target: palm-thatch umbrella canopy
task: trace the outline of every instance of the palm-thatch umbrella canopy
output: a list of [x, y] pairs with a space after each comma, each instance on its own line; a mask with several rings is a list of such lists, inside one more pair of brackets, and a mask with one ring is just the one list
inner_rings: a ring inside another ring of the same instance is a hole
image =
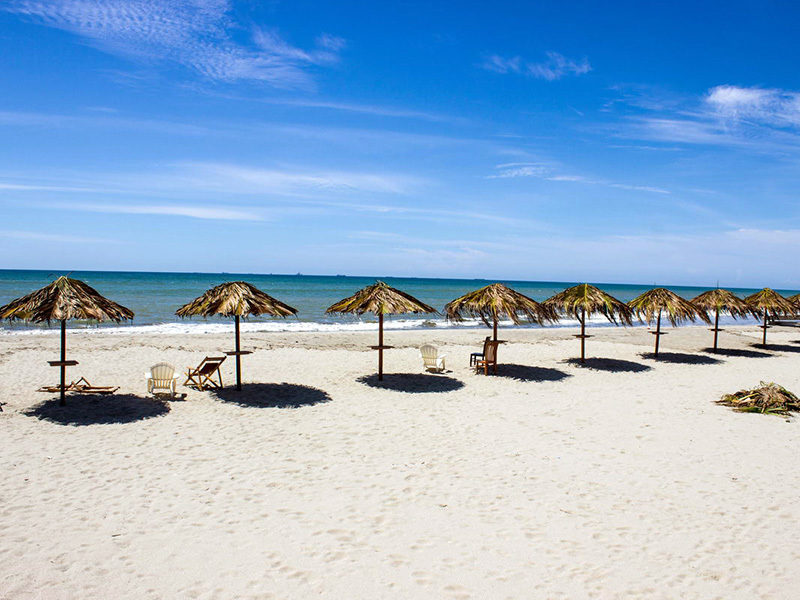
[[378, 351], [378, 379], [383, 381], [383, 351], [391, 346], [384, 346], [383, 336], [384, 316], [388, 314], [427, 313], [437, 313], [437, 310], [406, 293], [391, 287], [381, 281], [377, 281], [375, 284], [365, 287], [352, 296], [339, 301], [328, 308], [325, 313], [355, 314], [362, 315], [368, 312], [377, 314], [379, 319], [379, 330], [378, 345], [371, 348]]
[[769, 317], [775, 318], [794, 314], [797, 309], [794, 304], [775, 291], [769, 288], [765, 288], [760, 291], [745, 298], [745, 302], [750, 306], [753, 311], [760, 315], [763, 315], [763, 323], [760, 327], [763, 331], [762, 345], [766, 345], [767, 331], [769, 327], [767, 323]]
[[791, 302], [794, 306], [795, 309], [794, 314], [796, 315], [800, 313], [800, 294], [795, 294], [795, 295], [788, 297], [787, 296], [787, 300]]
[[585, 362], [585, 339], [591, 336], [585, 335], [586, 318], [596, 313], [604, 315], [610, 322], [617, 324], [617, 320], [626, 325], [631, 325], [633, 312], [629, 306], [600, 289], [587, 283], [583, 283], [569, 288], [553, 296], [544, 302], [544, 305], [576, 318], [581, 324], [581, 332], [578, 336], [581, 340], [581, 362]]
[[728, 290], [716, 288], [703, 293], [691, 300], [692, 304], [708, 313], [713, 311], [715, 315], [714, 324], [712, 331], [714, 332], [713, 343], [713, 350], [716, 351], [718, 347], [718, 333], [723, 330], [719, 328], [719, 318], [720, 312], [728, 312], [734, 319], [741, 318], [745, 318], [751, 315], [755, 315], [755, 311], [743, 300]]
[[673, 292], [664, 288], [654, 288], [642, 294], [628, 303], [640, 320], [650, 323], [657, 320], [657, 328], [655, 332], [650, 332], [655, 335], [655, 348], [654, 355], [658, 357], [660, 336], [665, 334], [661, 331], [661, 323], [662, 313], [666, 313], [668, 319], [673, 327], [687, 321], [693, 321], [699, 318], [710, 325], [710, 320], [706, 312]]
[[541, 325], [558, 321], [558, 315], [554, 308], [540, 303], [500, 283], [494, 283], [471, 292], [452, 301], [445, 306], [445, 312], [448, 320], [461, 321], [467, 316], [480, 318], [486, 326], [493, 326], [493, 341], [497, 342], [497, 332], [498, 320], [503, 317], [510, 318], [515, 325], [521, 324], [521, 317]]
[[132, 311], [104, 297], [84, 282], [62, 275], [50, 284], [36, 291], [15, 300], [0, 308], [0, 319], [21, 320], [33, 322], [43, 322], [60, 321], [61, 335], [60, 361], [50, 361], [50, 366], [60, 366], [60, 404], [65, 404], [66, 383], [65, 367], [77, 365], [77, 361], [66, 361], [66, 321], [72, 319], [98, 321], [110, 321], [119, 322], [132, 319], [134, 315]]
[[241, 355], [251, 353], [240, 349], [240, 318], [265, 314], [271, 316], [284, 317], [297, 314], [296, 309], [268, 295], [247, 282], [237, 281], [221, 284], [209, 290], [199, 297], [178, 309], [175, 314], [182, 318], [196, 316], [206, 317], [216, 315], [228, 317], [233, 316], [235, 321], [235, 351], [226, 353], [235, 356], [236, 364], [237, 390], [241, 390]]

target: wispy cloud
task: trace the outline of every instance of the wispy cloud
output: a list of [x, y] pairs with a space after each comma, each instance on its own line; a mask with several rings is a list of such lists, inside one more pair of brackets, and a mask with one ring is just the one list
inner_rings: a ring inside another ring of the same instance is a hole
[[77, 243], [81, 244], [90, 243], [119, 243], [119, 240], [104, 238], [88, 237], [69, 235], [27, 231], [21, 230], [0, 230], [0, 238], [19, 240], [26, 240], [44, 242], [67, 243]]
[[617, 130], [622, 137], [677, 144], [727, 147], [766, 153], [794, 153], [800, 145], [800, 92], [786, 90], [720, 85], [709, 89], [703, 96], [683, 99], [679, 104], [673, 97], [662, 103], [649, 97], [645, 103], [637, 101], [629, 91], [621, 102], [635, 109], [637, 114], [627, 115], [627, 126]]
[[63, 203], [53, 206], [61, 209], [112, 214], [156, 215], [165, 216], [188, 217], [196, 219], [213, 220], [261, 221], [264, 217], [251, 209], [244, 209], [224, 207], [213, 207], [193, 205], [170, 205], [166, 204], [158, 205], [147, 204], [141, 205], [136, 204], [102, 203]]
[[592, 185], [598, 185], [633, 191], [639, 191], [662, 194], [670, 194], [669, 190], [653, 186], [628, 184], [600, 179], [594, 179], [579, 175], [559, 173], [553, 166], [539, 163], [506, 163], [497, 165], [497, 173], [486, 177], [490, 179], [508, 179], [524, 177], [533, 177], [555, 182], [571, 182]]
[[508, 58], [495, 54], [488, 56], [481, 65], [484, 69], [502, 74], [511, 73], [524, 75], [550, 81], [554, 81], [568, 75], [581, 75], [590, 72], [592, 68], [587, 58], [576, 60], [568, 58], [558, 52], [548, 51], [546, 60], [539, 62], [530, 62], [518, 56]]
[[236, 26], [231, 17], [230, 0], [11, 0], [1, 5], [0, 9], [26, 16], [44, 25], [68, 31], [84, 38], [103, 51], [152, 64], [169, 62], [191, 70], [209, 80], [220, 82], [258, 81], [282, 88], [309, 87], [312, 80], [308, 69], [337, 62], [344, 43], [343, 39], [327, 34], [320, 35], [311, 49], [303, 49], [288, 43], [274, 30], [257, 29], [252, 32], [250, 43], [246, 45], [234, 40], [230, 33]]

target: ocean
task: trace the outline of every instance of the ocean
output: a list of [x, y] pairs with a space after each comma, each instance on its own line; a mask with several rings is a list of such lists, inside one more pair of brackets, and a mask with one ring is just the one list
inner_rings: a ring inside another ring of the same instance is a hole
[[[243, 280], [299, 310], [297, 317], [282, 319], [252, 317], [243, 322], [243, 331], [323, 331], [374, 330], [377, 320], [374, 315], [354, 316], [333, 316], [325, 314], [325, 309], [335, 302], [376, 281], [376, 277], [214, 273], [181, 273], [74, 271], [69, 276], [85, 281], [105, 296], [133, 310], [136, 318], [129, 324], [98, 324], [75, 322], [68, 323], [70, 328], [101, 329], [106, 332], [203, 333], [230, 331], [230, 320], [223, 318], [195, 319], [183, 320], [174, 315], [176, 309], [214, 286], [227, 281]], [[484, 280], [385, 277], [379, 278], [442, 311], [446, 303], [463, 294], [493, 282]], [[0, 305], [44, 286], [63, 273], [41, 270], [0, 270]], [[386, 329], [400, 329], [441, 327], [483, 327], [480, 322], [449, 323], [440, 315], [400, 315], [387, 318]], [[576, 282], [507, 281], [502, 282], [538, 301], [542, 301]], [[622, 301], [628, 301], [652, 287], [633, 284], [595, 284]], [[3, 322], [0, 326], [1, 333], [32, 333], [46, 329], [46, 325]], [[709, 288], [677, 286], [667, 286], [684, 298], [691, 298]], [[733, 292], [743, 297], [758, 290], [733, 287]], [[571, 319], [563, 319], [556, 327], [573, 326], [577, 323]], [[593, 318], [593, 325], [608, 325], [607, 321], [601, 316]], [[730, 318], [722, 317], [721, 322], [730, 324]], [[789, 295], [797, 292], [788, 290], [778, 290]]]

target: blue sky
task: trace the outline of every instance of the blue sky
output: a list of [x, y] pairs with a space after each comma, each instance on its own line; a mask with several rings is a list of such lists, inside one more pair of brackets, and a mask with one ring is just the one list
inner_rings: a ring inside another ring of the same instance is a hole
[[283, 272], [710, 285], [800, 287], [796, 256], [800, 248], [800, 76], [796, 35], [800, 12], [791, 2], [660, 3], [622, 2], [461, 3], [437, 2], [236, 2], [221, 0], [6, 0], [0, 6], [0, 247], [6, 268]]

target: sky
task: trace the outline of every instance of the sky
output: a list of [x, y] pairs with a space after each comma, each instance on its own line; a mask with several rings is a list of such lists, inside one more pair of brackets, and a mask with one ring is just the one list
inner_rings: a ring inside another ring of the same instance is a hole
[[3, 0], [0, 15], [0, 268], [337, 274], [800, 288], [797, 254], [800, 250], [800, 46], [797, 42], [800, 6], [790, 2], [372, 2], [185, 0]]

